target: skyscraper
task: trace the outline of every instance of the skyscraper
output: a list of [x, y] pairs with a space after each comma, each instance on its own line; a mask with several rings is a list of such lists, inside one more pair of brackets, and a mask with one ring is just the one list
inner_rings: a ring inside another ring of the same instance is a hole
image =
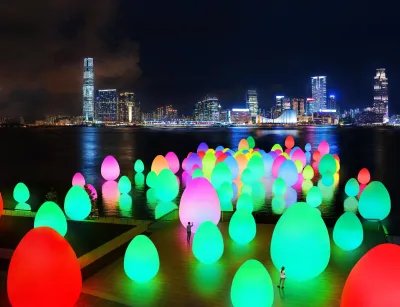
[[94, 94], [94, 71], [93, 58], [85, 58], [84, 61], [83, 89], [83, 119], [86, 121], [94, 121], [94, 101], [95, 103]]
[[326, 76], [316, 76], [311, 78], [312, 92], [312, 97], [314, 101], [314, 105], [313, 112], [318, 112], [318, 111], [326, 109], [327, 100], [326, 85]]
[[277, 112], [282, 112], [283, 110], [283, 101], [285, 97], [286, 96], [276, 96], [276, 100], [275, 109]]
[[375, 113], [379, 114], [383, 114], [383, 121], [384, 123], [388, 122], [389, 118], [388, 109], [388, 79], [386, 75], [384, 67], [376, 70], [376, 75], [374, 78], [374, 101], [373, 108]]
[[257, 90], [249, 90], [247, 91], [246, 100], [246, 108], [250, 109], [251, 117], [255, 119], [255, 118], [258, 114], [258, 108], [259, 110], [258, 103]]
[[194, 113], [194, 117], [196, 121], [219, 121], [219, 107], [218, 98], [214, 96], [206, 96], [204, 99], [196, 103]]
[[97, 121], [104, 122], [117, 122], [117, 93], [115, 89], [107, 89], [103, 90], [97, 90], [96, 109], [96, 115], [95, 117]]
[[295, 110], [297, 115], [299, 116], [303, 116], [305, 113], [305, 99], [303, 98], [292, 98], [292, 109]]
[[327, 106], [328, 111], [329, 110], [336, 110], [337, 105], [336, 100], [336, 99], [335, 95], [330, 95], [329, 98]]
[[123, 122], [127, 122], [132, 123], [133, 121], [137, 122], [137, 119], [134, 119], [136, 103], [135, 102], [135, 94], [132, 92], [124, 92], [119, 94], [118, 104], [118, 108], [117, 112], [118, 116], [118, 121]]

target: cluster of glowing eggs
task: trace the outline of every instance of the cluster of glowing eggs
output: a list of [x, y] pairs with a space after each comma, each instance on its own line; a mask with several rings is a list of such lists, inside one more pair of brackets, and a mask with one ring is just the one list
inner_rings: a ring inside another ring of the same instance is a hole
[[352, 178], [348, 180], [345, 186], [345, 192], [347, 196], [354, 197], [358, 195], [360, 188], [358, 181], [354, 178]]
[[365, 184], [365, 185], [369, 183], [370, 181], [370, 174], [368, 170], [369, 169], [364, 168], [362, 169], [361, 169], [359, 173], [357, 178], [359, 183], [361, 184]]
[[272, 191], [273, 195], [279, 196], [283, 196], [285, 193], [287, 189], [287, 187], [285, 181], [281, 178], [277, 178], [274, 182], [272, 186]]
[[371, 181], [365, 188], [362, 192], [360, 198], [359, 197], [358, 209], [360, 213], [363, 218], [368, 219], [382, 220], [386, 218], [389, 214], [391, 209], [391, 199], [389, 194], [385, 186], [381, 182], [377, 181]]
[[287, 186], [293, 186], [298, 180], [298, 173], [297, 168], [294, 162], [290, 160], [285, 160], [281, 165], [278, 172], [278, 177], [283, 179], [285, 182]]
[[329, 172], [325, 172], [322, 176], [321, 181], [324, 185], [324, 186], [329, 187], [333, 185], [335, 181], [334, 176], [334, 174], [328, 171]]
[[160, 155], [159, 155], [154, 158], [154, 159], [151, 166], [151, 171], [152, 171], [157, 175], [164, 169], [169, 168], [169, 166], [168, 162], [164, 156]]
[[224, 243], [222, 235], [220, 231], [216, 225], [212, 222], [206, 221], [201, 224], [198, 228], [194, 236], [193, 241], [192, 249], [195, 256], [199, 261], [203, 263], [208, 264], [214, 263], [220, 259], [224, 251]]
[[18, 245], [13, 254], [9, 266], [7, 278], [7, 287], [8, 297], [12, 306], [17, 307], [35, 306], [48, 307], [54, 306], [67, 307], [75, 306], [76, 303], [81, 293], [82, 285], [82, 279], [80, 267], [78, 260], [73, 250], [67, 241], [57, 232], [53, 229], [48, 227], [39, 227], [31, 230], [25, 235]]
[[211, 176], [211, 182], [214, 188], [217, 190], [220, 188], [223, 183], [228, 182], [232, 182], [232, 174], [228, 166], [223, 162], [221, 162], [216, 165], [212, 171]]
[[64, 214], [60, 207], [56, 203], [48, 201], [41, 205], [35, 216], [34, 223], [34, 228], [43, 227], [49, 227], [53, 229], [58, 232], [61, 236], [65, 236], [67, 232], [67, 222]]
[[273, 284], [270, 276], [264, 265], [257, 260], [248, 260], [244, 263], [243, 263], [235, 274], [232, 283], [230, 295], [233, 306], [237, 307], [260, 306], [266, 306], [264, 307], [272, 306], [274, 299], [274, 295]]
[[117, 179], [119, 177], [120, 173], [120, 169], [119, 165], [117, 161], [113, 156], [109, 155], [103, 161], [101, 167], [101, 173], [103, 178], [108, 181], [113, 181]]
[[233, 241], [239, 244], [246, 244], [253, 240], [256, 234], [256, 224], [254, 218], [252, 214], [246, 210], [237, 210], [232, 216], [229, 225], [229, 234]]
[[132, 187], [130, 179], [126, 176], [123, 176], [119, 179], [118, 184], [118, 191], [119, 189], [120, 193], [125, 194], [129, 193], [131, 191]]
[[177, 156], [174, 152], [168, 152], [165, 157], [166, 161], [167, 160], [169, 168], [174, 174], [178, 172], [180, 168], [180, 164], [179, 160]]
[[86, 183], [85, 180], [84, 176], [80, 173], [78, 172], [73, 176], [72, 181], [72, 186], [77, 186], [75, 185], [79, 186], [84, 187]]
[[15, 186], [13, 193], [13, 196], [16, 202], [17, 201], [19, 203], [25, 203], [30, 198], [30, 194], [29, 190], [25, 184], [21, 182]]
[[134, 171], [137, 173], [142, 173], [144, 170], [144, 164], [142, 160], [138, 159], [137, 159], [134, 165]]
[[278, 177], [278, 173], [281, 166], [286, 160], [287, 162], [287, 157], [282, 154], [276, 158], [275, 159], [272, 165], [272, 174], [274, 177]]
[[291, 156], [291, 160], [297, 162], [295, 161], [300, 161], [302, 167], [306, 167], [305, 166], [307, 162], [306, 156], [304, 152], [300, 149], [296, 149]]
[[343, 250], [348, 251], [353, 250], [359, 247], [363, 240], [363, 228], [361, 223], [357, 216], [352, 212], [344, 212], [341, 216], [337, 221], [334, 227], [333, 233], [333, 237], [335, 244]]
[[322, 193], [318, 187], [317, 186], [313, 186], [308, 192], [306, 197], [306, 201], [310, 206], [314, 207], [318, 207], [322, 202]]
[[219, 222], [221, 215], [221, 211], [220, 202], [216, 191], [208, 180], [204, 178], [195, 178], [189, 183], [184, 191], [180, 200], [179, 213], [180, 221], [185, 228], [188, 222], [194, 223], [194, 225], [191, 232], [196, 232], [197, 228], [202, 223], [206, 221], [210, 221], [217, 225]]
[[400, 285], [399, 277], [400, 273], [400, 265], [399, 261], [400, 255], [400, 247], [395, 244], [381, 244], [368, 251], [354, 266], [346, 280], [342, 294], [340, 306], [342, 307], [365, 306], [369, 307], [380, 306], [395, 307], [400, 306], [400, 295], [398, 290]]
[[143, 235], [138, 235], [130, 242], [126, 250], [124, 258], [124, 270], [127, 276], [132, 280], [140, 283], [149, 281], [155, 277], [159, 271], [160, 263], [158, 252], [154, 244], [147, 236]]
[[153, 171], [150, 171], [147, 175], [146, 179], [146, 183], [150, 188], [155, 187], [157, 178], [157, 174]]
[[71, 219], [77, 221], [83, 220], [88, 217], [91, 211], [91, 202], [88, 194], [82, 187], [78, 186], [72, 186], [69, 190], [65, 198], [64, 205], [64, 209], [67, 216]]
[[158, 199], [164, 202], [168, 202], [171, 201], [176, 198], [179, 192], [179, 184], [174, 174], [171, 170], [167, 168], [162, 170], [157, 177], [156, 180], [155, 184], [156, 194], [157, 199]]
[[288, 277], [294, 280], [301, 281], [309, 280], [317, 276], [324, 271], [328, 264], [330, 257], [330, 241], [328, 232], [325, 224], [318, 209], [312, 207], [305, 203], [298, 202], [292, 205], [285, 211], [276, 224], [272, 237], [270, 250], [271, 254], [271, 258], [276, 268], [280, 270], [282, 266], [284, 266]]

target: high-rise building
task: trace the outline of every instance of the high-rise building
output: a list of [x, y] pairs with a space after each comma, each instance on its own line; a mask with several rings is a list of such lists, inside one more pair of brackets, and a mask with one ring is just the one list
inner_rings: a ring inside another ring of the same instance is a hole
[[304, 116], [306, 112], [305, 109], [305, 99], [303, 98], [292, 98], [292, 109], [295, 110], [297, 115], [300, 116]]
[[207, 96], [202, 100], [200, 101], [195, 104], [194, 115], [194, 119], [198, 121], [219, 121], [219, 109], [218, 98], [214, 96]]
[[121, 122], [129, 123], [141, 121], [137, 118], [139, 116], [140, 119], [140, 114], [134, 114], [137, 113], [137, 104], [135, 101], [135, 94], [132, 92], [123, 92], [119, 94], [118, 104], [118, 108], [117, 112], [118, 116], [118, 121]]
[[95, 104], [94, 89], [94, 71], [93, 58], [85, 58], [84, 61], [83, 88], [82, 86], [83, 92], [83, 119], [86, 121], [93, 121], [95, 116], [94, 115]]
[[327, 96], [326, 87], [327, 80], [326, 76], [316, 76], [311, 78], [312, 92], [312, 97], [314, 101], [313, 112], [318, 112], [318, 111], [326, 109], [327, 100]]
[[251, 122], [251, 113], [249, 109], [232, 109], [232, 110], [230, 113], [230, 120], [232, 123], [239, 124], [247, 124]]
[[248, 90], [246, 96], [246, 108], [250, 109], [251, 117], [255, 119], [255, 118], [258, 114], [259, 109], [258, 104], [258, 100], [257, 91], [255, 90]]
[[383, 121], [384, 123], [388, 122], [389, 118], [388, 109], [388, 78], [386, 77], [386, 73], [384, 68], [376, 69], [376, 75], [374, 78], [374, 101], [373, 108], [375, 113], [379, 114], [383, 114]]
[[106, 89], [102, 90], [98, 90], [97, 93], [95, 113], [95, 117], [96, 121], [105, 122], [115, 122], [118, 120], [117, 115], [117, 94], [116, 89]]
[[306, 99], [305, 108], [305, 113], [308, 117], [309, 116], [313, 115], [314, 111], [314, 102], [313, 98], [308, 98]]
[[156, 110], [156, 118], [157, 120], [161, 120], [164, 119], [164, 107], [158, 107]]
[[329, 95], [328, 103], [327, 104], [327, 108], [325, 109], [332, 110], [336, 110], [337, 106], [336, 100], [336, 96], [334, 95]]
[[172, 107], [172, 105], [167, 105], [165, 108], [165, 118], [168, 119], [177, 119], [177, 110]]
[[285, 96], [276, 96], [275, 111], [280, 112], [282, 112], [283, 108], [283, 105]]
[[282, 111], [288, 110], [291, 109], [291, 101], [290, 97], [284, 97], [283, 100], [282, 107]]

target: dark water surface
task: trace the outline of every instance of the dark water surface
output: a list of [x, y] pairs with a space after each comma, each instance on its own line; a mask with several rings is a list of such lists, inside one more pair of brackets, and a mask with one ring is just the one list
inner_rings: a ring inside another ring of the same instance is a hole
[[[94, 185], [99, 195], [99, 214], [106, 216], [123, 216], [143, 219], [154, 218], [156, 205], [146, 201], [146, 188], [133, 188], [131, 193], [132, 205], [129, 200], [119, 204], [119, 193], [115, 189], [102, 187], [105, 181], [100, 176], [101, 163], [105, 156], [113, 154], [119, 162], [122, 175], [127, 175], [133, 181], [133, 162], [140, 157], [145, 164], [147, 173], [155, 156], [159, 154], [165, 155], [169, 151], [175, 152], [181, 161], [191, 151], [195, 151], [200, 142], [206, 142], [210, 147], [225, 146], [236, 150], [239, 140], [252, 134], [256, 141], [256, 146], [268, 152], [275, 143], [283, 145], [286, 137], [291, 134], [295, 139], [296, 145], [302, 148], [309, 142], [314, 150], [322, 140], [328, 141], [331, 147], [331, 153], [337, 153], [341, 161], [341, 167], [338, 186], [334, 189], [332, 200], [321, 206], [321, 210], [324, 216], [338, 217], [343, 212], [344, 186], [348, 179], [357, 176], [359, 170], [364, 167], [370, 169], [372, 180], [382, 181], [388, 189], [392, 199], [392, 213], [385, 223], [390, 227], [396, 224], [400, 218], [398, 203], [400, 199], [400, 187], [397, 182], [400, 175], [400, 129], [390, 128], [358, 128], [314, 127], [261, 129], [255, 128], [196, 128], [192, 129], [166, 128], [89, 128], [38, 128], [28, 129], [8, 128], [0, 129], [0, 189], [7, 208], [14, 208], [16, 204], [12, 196], [13, 187], [19, 182], [24, 182], [30, 190], [31, 196], [29, 202], [33, 211], [37, 210], [52, 186], [57, 192], [59, 205], [63, 206], [64, 197], [70, 187], [73, 175], [77, 172], [83, 173], [87, 182]], [[269, 187], [266, 181], [266, 201], [258, 206], [258, 210], [266, 214], [272, 214]], [[300, 190], [297, 197], [300, 201], [303, 197]]]

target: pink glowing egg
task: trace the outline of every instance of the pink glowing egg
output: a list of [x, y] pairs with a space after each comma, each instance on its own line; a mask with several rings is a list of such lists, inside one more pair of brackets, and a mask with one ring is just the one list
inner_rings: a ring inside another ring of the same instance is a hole
[[179, 171], [180, 165], [179, 160], [177, 156], [174, 152], [168, 152], [165, 157], [165, 160], [166, 158], [170, 170], [175, 174]]
[[321, 157], [324, 156], [324, 155], [329, 153], [330, 149], [330, 147], [327, 141], [323, 140], [323, 142], [322, 140], [318, 147], [318, 151], [320, 152]]
[[96, 199], [98, 198], [97, 192], [93, 185], [91, 184], [87, 184], [87, 188], [88, 188], [93, 198]]
[[118, 183], [115, 181], [106, 181], [102, 186], [102, 191], [103, 203], [107, 206], [113, 206], [118, 202], [120, 195], [120, 193], [118, 187]]
[[278, 149], [274, 150], [274, 152], [279, 156], [281, 153], [282, 155], [282, 150]]
[[184, 171], [182, 174], [182, 183], [186, 185], [187, 178], [190, 177], [191, 177], [187, 171]]
[[154, 171], [157, 175], [164, 169], [169, 168], [168, 162], [167, 161], [165, 157], [161, 155], [159, 155], [154, 158], [154, 159], [151, 166], [151, 171]]
[[306, 163], [306, 156], [304, 152], [300, 149], [296, 149], [292, 155], [291, 160], [295, 162], [296, 161], [298, 160], [301, 161], [303, 167], [305, 167]]
[[290, 155], [291, 149], [290, 148], [286, 148], [284, 152], [289, 155]]
[[207, 179], [199, 177], [192, 180], [187, 186], [183, 193], [180, 201], [179, 212], [180, 221], [185, 228], [189, 222], [193, 224], [192, 232], [196, 232], [196, 231], [200, 224], [206, 221], [210, 221], [216, 225], [220, 222], [221, 212], [220, 202], [217, 193], [211, 184]]
[[109, 155], [104, 159], [102, 164], [101, 167], [101, 173], [103, 178], [108, 181], [112, 181], [116, 180], [119, 177], [120, 173], [120, 169], [119, 165], [117, 161], [113, 156]]
[[284, 156], [278, 156], [274, 161], [272, 165], [272, 174], [276, 179], [278, 176], [279, 169], [283, 162], [287, 161], [287, 158]]
[[185, 170], [186, 170], [187, 158], [185, 158], [182, 162], [182, 169]]
[[367, 168], [362, 168], [359, 173], [357, 178], [359, 182], [360, 183], [365, 185], [369, 183], [370, 179], [370, 173]]
[[72, 181], [72, 186], [79, 186], [84, 187], [86, 183], [85, 180], [84, 176], [80, 173], [78, 172], [73, 176]]

